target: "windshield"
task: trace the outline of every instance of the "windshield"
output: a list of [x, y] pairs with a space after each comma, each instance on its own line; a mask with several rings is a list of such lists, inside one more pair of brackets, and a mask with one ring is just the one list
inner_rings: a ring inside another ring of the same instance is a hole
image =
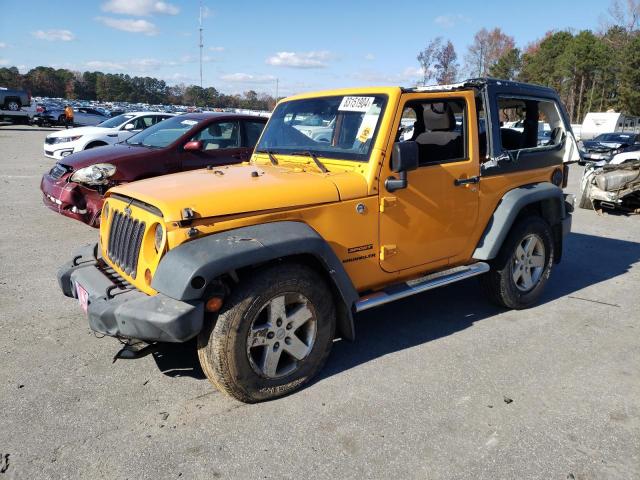
[[129, 120], [136, 116], [132, 114], [122, 114], [107, 120], [96, 125], [103, 128], [114, 128], [119, 126]]
[[595, 138], [596, 141], [617, 142], [628, 142], [633, 139], [633, 135], [629, 134], [624, 134], [609, 133], [605, 134], [601, 134]]
[[352, 160], [367, 161], [369, 156], [386, 102], [386, 95], [371, 95], [367, 96], [337, 96], [295, 100], [282, 103], [274, 110], [255, 151], [288, 154], [303, 152], [311, 152], [320, 157], [337, 158]]
[[201, 122], [198, 120], [190, 119], [179, 116], [173, 117], [158, 123], [134, 135], [125, 142], [132, 145], [140, 145], [155, 148], [162, 148], [171, 144], [187, 132], [191, 130]]

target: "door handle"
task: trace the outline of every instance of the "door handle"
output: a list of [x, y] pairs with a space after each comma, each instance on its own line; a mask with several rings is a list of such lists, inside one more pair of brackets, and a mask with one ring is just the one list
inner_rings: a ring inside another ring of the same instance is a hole
[[474, 176], [474, 177], [455, 179], [454, 181], [454, 185], [457, 186], [461, 186], [471, 184], [478, 184], [480, 180], [480, 176]]

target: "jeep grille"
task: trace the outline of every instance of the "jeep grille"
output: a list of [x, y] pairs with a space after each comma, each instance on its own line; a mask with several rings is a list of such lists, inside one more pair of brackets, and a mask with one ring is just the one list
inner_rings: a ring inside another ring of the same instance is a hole
[[111, 261], [132, 278], [136, 277], [138, 259], [145, 230], [145, 223], [134, 219], [120, 211], [114, 210], [108, 240], [107, 253]]

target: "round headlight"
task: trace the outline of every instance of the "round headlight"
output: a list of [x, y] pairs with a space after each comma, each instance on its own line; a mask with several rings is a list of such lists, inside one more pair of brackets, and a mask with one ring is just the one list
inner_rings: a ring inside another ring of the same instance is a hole
[[154, 244], [156, 251], [160, 251], [161, 250], [162, 242], [164, 234], [163, 227], [159, 224], [157, 224], [155, 228], [154, 239]]

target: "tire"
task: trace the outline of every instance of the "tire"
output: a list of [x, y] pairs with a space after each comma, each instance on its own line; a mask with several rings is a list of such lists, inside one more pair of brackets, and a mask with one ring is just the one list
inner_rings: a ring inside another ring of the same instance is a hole
[[259, 270], [241, 282], [227, 299], [217, 319], [207, 322], [198, 336], [198, 356], [205, 375], [219, 390], [243, 402], [252, 403], [269, 400], [286, 395], [300, 388], [318, 373], [323, 366], [331, 350], [335, 331], [336, 317], [333, 297], [323, 278], [311, 268], [297, 264], [279, 264]]
[[554, 245], [551, 229], [548, 223], [538, 216], [529, 216], [521, 219], [513, 226], [497, 256], [491, 263], [491, 270], [481, 277], [481, 282], [490, 300], [500, 306], [512, 309], [524, 309], [533, 306], [539, 299], [550, 276], [554, 258]]
[[6, 110], [15, 111], [19, 111], [21, 108], [21, 102], [18, 100], [9, 98], [11, 99], [5, 99], [4, 108]]

